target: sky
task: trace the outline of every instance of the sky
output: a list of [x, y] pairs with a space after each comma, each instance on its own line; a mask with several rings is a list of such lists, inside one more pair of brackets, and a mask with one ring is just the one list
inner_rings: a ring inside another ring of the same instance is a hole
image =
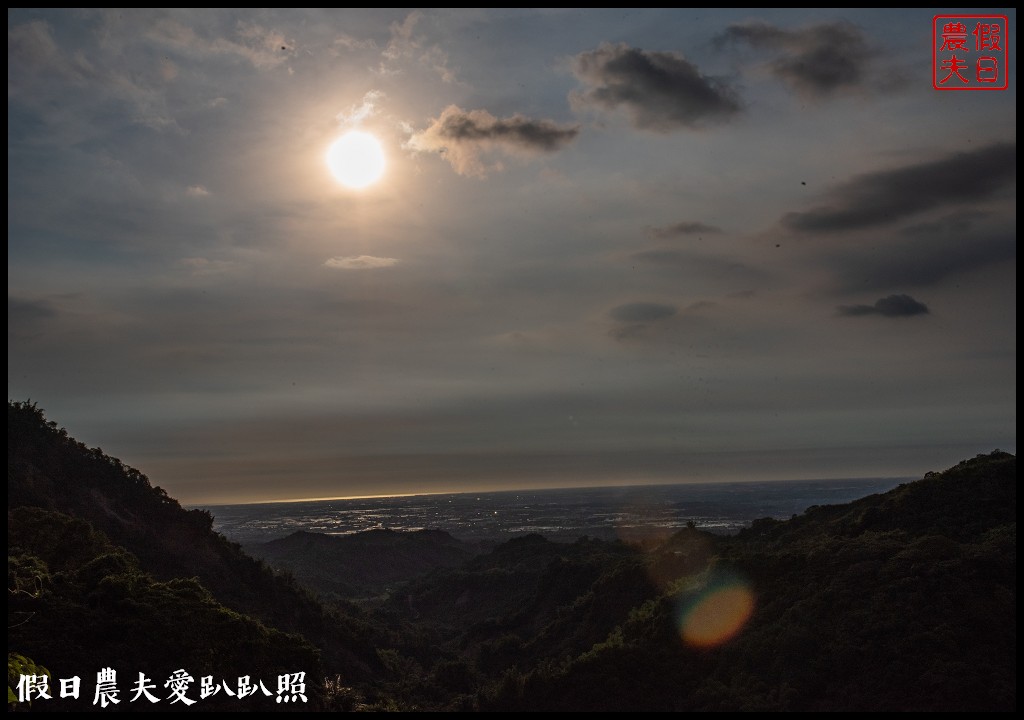
[[[1015, 46], [1009, 45], [1009, 87], [1006, 91], [946, 92], [933, 88], [932, 10], [23, 10], [8, 10], [8, 397], [33, 401], [76, 438], [132, 465], [185, 504], [497, 489], [812, 478], [919, 476], [995, 448], [1016, 452]], [[358, 191], [338, 183], [324, 159], [332, 142], [353, 128], [377, 137], [388, 163], [381, 180]]]

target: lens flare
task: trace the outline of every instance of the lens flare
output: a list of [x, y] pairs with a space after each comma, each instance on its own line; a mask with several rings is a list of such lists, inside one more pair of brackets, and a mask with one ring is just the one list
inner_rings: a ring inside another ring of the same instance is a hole
[[689, 597], [681, 615], [680, 634], [685, 643], [695, 648], [709, 648], [721, 645], [739, 633], [752, 615], [755, 605], [754, 595], [746, 583], [736, 578], [729, 580], [710, 583], [695, 597]]

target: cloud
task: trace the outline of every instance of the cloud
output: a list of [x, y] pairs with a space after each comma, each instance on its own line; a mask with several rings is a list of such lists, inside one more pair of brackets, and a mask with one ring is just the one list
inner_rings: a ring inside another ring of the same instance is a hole
[[9, 95], [16, 94], [21, 91], [31, 91], [43, 76], [57, 77], [77, 83], [82, 82], [95, 75], [95, 68], [80, 54], [69, 57], [62, 52], [55, 39], [50, 25], [43, 20], [35, 20], [23, 24], [10, 26], [8, 30], [8, 65], [14, 71], [9, 73]]
[[[101, 52], [86, 52], [81, 49], [82, 38], [73, 33], [55, 32], [49, 23], [39, 20], [10, 27], [8, 32], [9, 98], [28, 103], [42, 113], [59, 115], [62, 111], [56, 109], [79, 103], [76, 114], [81, 121], [83, 112], [98, 111], [105, 117], [110, 110], [102, 107], [113, 101], [120, 106], [115, 112], [118, 117], [129, 117], [131, 122], [158, 131], [181, 131], [168, 108], [165, 94], [166, 86], [174, 81], [177, 65], [165, 57], [146, 67], [136, 57], [129, 57], [113, 42]], [[73, 125], [62, 120], [56, 123], [69, 132], [74, 132]], [[90, 133], [96, 132], [95, 124], [90, 124]], [[54, 17], [60, 28], [61, 19]]]
[[643, 336], [651, 323], [656, 323], [664, 321], [676, 315], [679, 309], [672, 305], [648, 302], [634, 302], [619, 305], [609, 310], [608, 316], [619, 323], [609, 330], [609, 335], [621, 341]]
[[265, 28], [259, 25], [239, 21], [237, 29], [237, 33], [242, 39], [248, 50], [244, 55], [257, 67], [262, 65], [271, 66], [276, 65], [282, 62], [295, 52], [295, 41], [287, 38], [280, 32], [272, 29]]
[[9, 326], [18, 323], [32, 322], [54, 317], [57, 313], [50, 302], [24, 299], [8, 296], [8, 318]]
[[688, 283], [694, 284], [700, 280], [715, 282], [722, 281], [752, 283], [762, 282], [766, 276], [766, 271], [729, 256], [705, 253], [698, 253], [666, 248], [655, 248], [634, 253], [628, 256], [630, 260], [644, 263], [675, 274], [685, 272]]
[[877, 300], [873, 305], [838, 306], [838, 313], [843, 316], [853, 316], [880, 315], [886, 317], [907, 317], [925, 314], [929, 314], [929, 308], [924, 304], [905, 294], [895, 294]]
[[673, 316], [677, 313], [677, 308], [671, 305], [647, 302], [634, 302], [616, 306], [609, 311], [609, 316], [616, 321], [630, 323], [643, 323], [663, 320]]
[[939, 235], [953, 235], [962, 236], [973, 229], [977, 223], [989, 217], [989, 213], [976, 210], [966, 210], [950, 214], [936, 221], [922, 222], [900, 229], [901, 234], [908, 237], [923, 237]]
[[211, 194], [203, 185], [191, 185], [186, 188], [185, 192], [188, 197], [205, 197]]
[[740, 111], [740, 105], [733, 90], [725, 81], [702, 75], [697, 67], [678, 53], [647, 51], [621, 44], [614, 45], [606, 43], [594, 50], [581, 53], [572, 58], [572, 70], [578, 80], [588, 86], [586, 90], [573, 92], [569, 97], [575, 107], [596, 107], [603, 110], [613, 110], [624, 107], [636, 128], [666, 133], [683, 128], [695, 128], [711, 122], [726, 120]]
[[330, 258], [323, 263], [324, 267], [343, 270], [359, 270], [380, 268], [393, 266], [400, 261], [394, 258], [378, 257], [366, 255], [358, 256], [338, 256]]
[[341, 47], [351, 51], [360, 50], [377, 50], [377, 43], [371, 39], [360, 39], [346, 33], [342, 33], [336, 37], [333, 43], [334, 46]]
[[985, 199], [1015, 181], [1016, 156], [1014, 143], [997, 143], [971, 151], [952, 154], [938, 160], [857, 176], [831, 192], [826, 204], [804, 212], [791, 212], [782, 217], [782, 224], [793, 231], [827, 233], [884, 225], [929, 209]]
[[382, 91], [376, 90], [369, 90], [363, 97], [359, 103], [350, 107], [348, 111], [343, 111], [338, 113], [335, 118], [342, 127], [357, 127], [364, 121], [378, 114], [379, 110], [379, 104], [387, 96]]
[[531, 119], [518, 114], [507, 118], [497, 118], [485, 110], [466, 111], [451, 104], [425, 129], [412, 135], [407, 144], [411, 150], [440, 153], [459, 174], [484, 176], [489, 169], [501, 169], [501, 163], [488, 165], [484, 160], [487, 155], [495, 153], [512, 156], [534, 155], [555, 152], [574, 140], [579, 132], [579, 126], [564, 126], [545, 119]]
[[218, 56], [242, 58], [258, 69], [272, 69], [286, 62], [296, 54], [296, 43], [277, 30], [265, 28], [257, 24], [239, 21], [235, 27], [234, 38], [216, 36], [212, 38], [202, 36], [190, 27], [171, 19], [163, 19], [151, 25], [146, 36], [157, 43], [174, 49], [186, 55], [200, 58]]
[[902, 229], [899, 235], [884, 244], [857, 244], [830, 250], [826, 261], [835, 274], [839, 288], [843, 291], [888, 290], [898, 287], [935, 285], [948, 278], [999, 265], [1013, 265], [1016, 257], [1016, 232], [1014, 218], [987, 217], [979, 213], [966, 211], [947, 216], [937, 221], [918, 224]]
[[757, 49], [763, 49], [777, 53], [768, 66], [771, 71], [798, 93], [811, 97], [825, 97], [842, 89], [856, 87], [865, 83], [871, 54], [861, 29], [847, 22], [824, 23], [795, 30], [784, 29], [762, 22], [731, 25], [719, 38], [719, 42], [744, 42]]
[[377, 72], [384, 75], [400, 74], [403, 62], [432, 69], [445, 83], [454, 83], [457, 79], [455, 71], [449, 67], [449, 59], [447, 53], [437, 44], [426, 44], [425, 37], [415, 35], [416, 27], [424, 16], [419, 10], [409, 13], [401, 23], [393, 22], [390, 27], [391, 38], [382, 53], [382, 60]]
[[51, 28], [45, 21], [39, 20], [33, 21], [8, 27], [8, 48], [9, 56], [18, 56], [22, 67], [43, 66], [49, 64], [59, 57], [60, 53], [52, 34]]
[[718, 234], [722, 232], [720, 228], [699, 222], [681, 222], [672, 225], [660, 227], [653, 227], [648, 230], [649, 235], [658, 238], [669, 238], [681, 235], [704, 234]]
[[235, 262], [223, 260], [213, 260], [203, 257], [188, 257], [180, 259], [180, 264], [190, 272], [193, 276], [205, 276], [222, 274], [231, 270], [236, 266]]

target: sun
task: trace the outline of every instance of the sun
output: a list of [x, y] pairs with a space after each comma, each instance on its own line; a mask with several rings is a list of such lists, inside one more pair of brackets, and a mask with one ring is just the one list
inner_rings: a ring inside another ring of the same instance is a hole
[[383, 175], [386, 164], [386, 159], [380, 143], [374, 135], [366, 132], [353, 130], [348, 132], [333, 143], [327, 151], [326, 161], [334, 177], [345, 186], [354, 189], [363, 189], [379, 180]]

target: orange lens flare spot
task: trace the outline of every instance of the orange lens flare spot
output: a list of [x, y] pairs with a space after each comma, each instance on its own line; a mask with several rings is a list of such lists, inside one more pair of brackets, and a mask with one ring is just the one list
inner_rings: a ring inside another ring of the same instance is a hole
[[684, 641], [691, 646], [702, 648], [709, 648], [722, 644], [737, 634], [748, 621], [754, 610], [754, 596], [748, 588], [742, 585], [716, 588], [704, 594], [686, 613], [682, 621], [681, 635]]

